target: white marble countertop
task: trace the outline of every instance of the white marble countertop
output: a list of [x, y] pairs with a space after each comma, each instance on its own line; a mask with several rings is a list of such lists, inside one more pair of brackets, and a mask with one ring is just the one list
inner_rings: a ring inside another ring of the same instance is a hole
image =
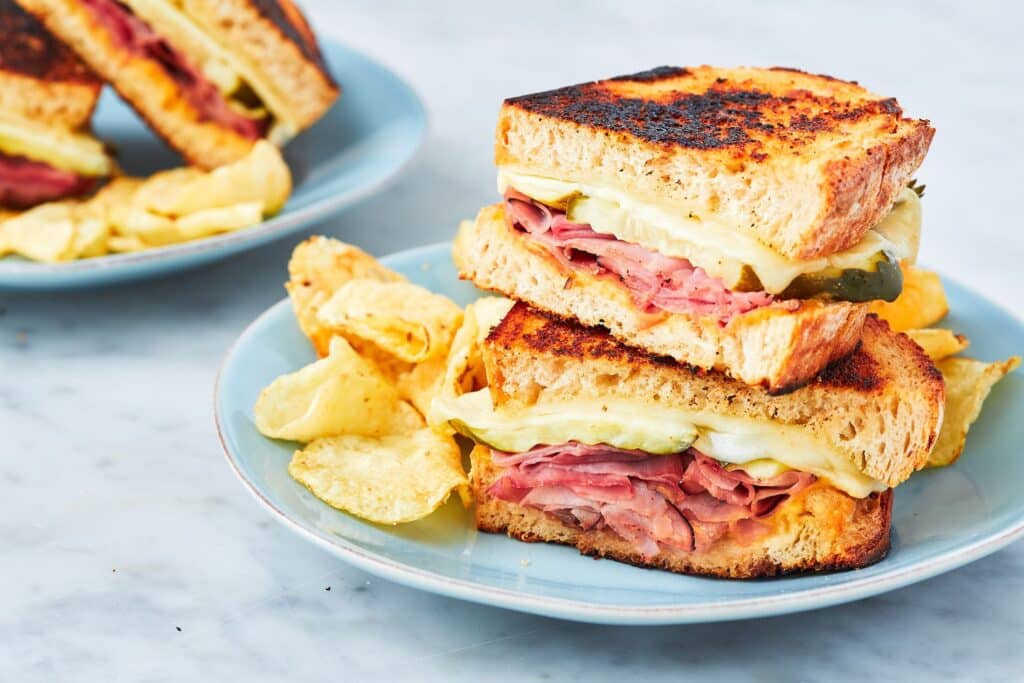
[[[211, 423], [211, 388], [222, 355], [243, 326], [280, 297], [288, 252], [297, 237], [186, 275], [118, 288], [61, 294], [0, 294], [0, 676], [0, 681], [167, 681], [448, 680], [611, 680], [740, 679], [809, 680], [852, 678], [1009, 680], [1024, 671], [1024, 543], [1015, 545], [961, 570], [874, 599], [816, 612], [747, 622], [670, 628], [615, 628], [565, 623], [436, 597], [368, 576], [292, 535], [269, 518], [237, 483], [225, 463]], [[1021, 13], [982, 2], [900, 9], [892, 3], [853, 3], [846, 10], [821, 3], [756, 3], [734, 0], [717, 9], [710, 3], [614, 6], [609, 3], [307, 3], [319, 30], [369, 53], [405, 76], [425, 99], [432, 118], [432, 132], [422, 154], [385, 193], [317, 229], [383, 253], [450, 237], [457, 220], [495, 197], [491, 158], [494, 117], [501, 97], [667, 63], [782, 64], [857, 79], [878, 92], [898, 95], [907, 112], [931, 118], [939, 131], [920, 178], [928, 183], [923, 261], [966, 279], [1020, 316], [1024, 241], [1019, 206], [1024, 169]]]

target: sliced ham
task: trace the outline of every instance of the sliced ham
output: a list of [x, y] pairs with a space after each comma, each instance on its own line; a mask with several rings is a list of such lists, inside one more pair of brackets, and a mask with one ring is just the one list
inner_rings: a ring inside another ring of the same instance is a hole
[[[563, 211], [545, 205], [509, 187], [505, 196], [506, 220], [511, 228], [540, 243], [566, 268], [615, 279], [628, 289], [635, 305], [644, 313], [663, 311], [674, 313], [692, 313], [716, 317], [721, 324], [727, 323], [732, 317], [773, 303], [774, 297], [765, 291], [743, 292], [729, 290], [720, 279], [714, 278], [684, 258], [670, 257], [636, 244], [619, 240], [613, 235], [595, 232], [589, 225], [571, 223]], [[791, 308], [798, 304], [792, 301], [779, 304]]]
[[160, 36], [145, 22], [134, 14], [130, 8], [117, 0], [83, 0], [82, 4], [89, 8], [97, 22], [104, 26], [114, 42], [128, 52], [157, 61], [163, 69], [179, 86], [185, 96], [197, 111], [202, 119], [229, 128], [242, 137], [255, 140], [265, 135], [268, 124], [266, 118], [255, 119], [244, 115], [231, 108], [227, 99], [213, 83], [181, 53]]
[[783, 502], [816, 481], [813, 474], [791, 470], [767, 479], [756, 479], [740, 469], [726, 470], [720, 463], [692, 448], [682, 453], [654, 455], [606, 446], [572, 442], [558, 446], [540, 446], [522, 453], [506, 453], [492, 450], [492, 462], [502, 470], [488, 490], [493, 497], [544, 511], [579, 529], [607, 528], [630, 542], [643, 556], [650, 557], [667, 547], [690, 551], [703, 551], [727, 534], [741, 543], [751, 543], [771, 528], [763, 521]]
[[96, 188], [100, 178], [81, 175], [72, 171], [57, 168], [42, 162], [29, 159], [25, 157], [0, 154], [0, 205], [16, 209], [25, 209], [44, 202], [86, 194]]

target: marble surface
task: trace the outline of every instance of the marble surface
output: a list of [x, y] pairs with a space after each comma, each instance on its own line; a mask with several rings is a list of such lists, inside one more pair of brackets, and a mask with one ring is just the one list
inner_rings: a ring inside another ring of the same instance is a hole
[[[618, 628], [572, 624], [467, 604], [394, 585], [348, 567], [279, 527], [243, 491], [224, 462], [211, 420], [211, 389], [221, 355], [245, 324], [281, 296], [291, 238], [227, 262], [173, 278], [110, 289], [58, 294], [0, 294], [0, 681], [180, 681], [445, 680], [456, 674], [468, 680], [606, 680], [679, 678], [796, 680], [865, 679], [882, 672], [894, 680], [1006, 680], [1019, 677], [1024, 665], [1024, 548], [1019, 543], [961, 570], [862, 603], [759, 621], [669, 628]], [[495, 197], [490, 138], [500, 97], [666, 63], [783, 64], [858, 79], [879, 93], [896, 94], [909, 112], [931, 118], [940, 132], [920, 176], [928, 185], [923, 260], [971, 283], [1020, 316], [1024, 243], [1018, 212], [1024, 103], [1019, 10], [983, 2], [894, 7], [892, 3], [857, 3], [846, 8], [794, 2], [756, 4], [735, 0], [720, 7], [700, 4], [494, 3], [412, 2], [306, 3], [319, 29], [367, 52], [405, 75], [425, 98], [432, 117], [432, 134], [419, 158], [384, 193], [315, 231], [340, 236], [380, 254], [449, 237], [457, 221]]]

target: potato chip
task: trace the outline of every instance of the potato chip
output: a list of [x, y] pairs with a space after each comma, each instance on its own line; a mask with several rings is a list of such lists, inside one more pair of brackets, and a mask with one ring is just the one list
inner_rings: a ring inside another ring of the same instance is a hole
[[186, 241], [257, 225], [262, 221], [263, 211], [263, 201], [253, 201], [224, 207], [202, 210], [179, 217], [174, 222], [176, 228], [180, 237], [179, 241]]
[[182, 173], [178, 178], [163, 177], [151, 190], [149, 180], [135, 197], [135, 203], [141, 207], [159, 214], [175, 217], [189, 215], [197, 212], [259, 202], [267, 215], [273, 215], [283, 207], [291, 191], [291, 175], [278, 147], [264, 140], [259, 140], [245, 157], [206, 173], [190, 174]]
[[169, 197], [177, 197], [186, 186], [193, 181], [203, 177], [207, 174], [196, 167], [179, 167], [155, 173], [140, 184], [131, 196], [131, 205], [143, 210], [174, 216], [178, 213], [161, 211], [157, 208], [167, 202]]
[[111, 212], [118, 206], [126, 206], [132, 203], [132, 199], [137, 191], [144, 183], [144, 179], [130, 176], [118, 176], [107, 182], [94, 196], [84, 203], [90, 216], [104, 217], [109, 223]]
[[73, 202], [63, 201], [42, 204], [0, 223], [0, 230], [3, 234], [2, 241], [7, 249], [32, 260], [50, 263], [65, 261], [73, 257], [73, 250], [76, 233]]
[[272, 438], [305, 441], [342, 434], [375, 435], [408, 431], [412, 424], [409, 412], [401, 407], [397, 391], [376, 370], [370, 363], [359, 356], [343, 338], [337, 337], [331, 341], [329, 355], [293, 373], [279, 377], [262, 391], [254, 408], [256, 426], [261, 433]]
[[107, 246], [110, 251], [117, 253], [128, 253], [141, 251], [151, 247], [136, 236], [124, 236], [115, 234], [110, 236], [107, 242]]
[[[445, 364], [444, 376], [433, 390], [435, 396], [442, 393], [452, 398], [487, 386], [481, 351], [482, 344], [493, 328], [497, 326], [508, 312], [513, 304], [512, 300], [499, 297], [484, 297], [466, 307], [462, 323], [453, 340]], [[426, 413], [428, 424], [435, 428], [445, 430], [449, 429], [447, 420], [432, 415], [429, 408]]]
[[925, 351], [931, 360], [936, 361], [959, 353], [968, 347], [969, 341], [965, 336], [956, 334], [949, 330], [936, 328], [906, 330], [906, 334]]
[[107, 243], [111, 228], [105, 219], [94, 217], [85, 217], [75, 220], [75, 233], [72, 243], [70, 257], [75, 258], [89, 258], [104, 255], [107, 251]]
[[179, 231], [173, 219], [156, 214], [134, 205], [117, 205], [112, 207], [109, 215], [112, 228], [118, 235], [134, 237], [146, 245], [151, 246], [163, 246], [180, 241]]
[[410, 401], [422, 415], [428, 415], [434, 397], [441, 391], [444, 382], [447, 356], [437, 356], [424, 362], [411, 365], [406, 371], [398, 373], [394, 383], [401, 398]]
[[395, 524], [414, 521], [425, 517], [445, 503], [453, 489], [467, 489], [468, 481], [462, 468], [460, 450], [452, 438], [424, 428], [408, 434], [378, 437], [342, 436], [317, 440], [294, 454], [288, 469], [291, 476], [327, 504], [373, 522], [384, 524]]
[[383, 282], [373, 279], [355, 279], [344, 283], [320, 309], [317, 315], [320, 325], [336, 330], [348, 338], [355, 337], [372, 342], [389, 353], [404, 361], [415, 363], [446, 354], [452, 338], [462, 321], [462, 309], [448, 298], [407, 282]]
[[937, 366], [945, 379], [946, 389], [945, 412], [939, 436], [926, 464], [927, 468], [953, 464], [962, 453], [970, 426], [978, 418], [983, 404], [993, 386], [1007, 374], [1020, 365], [1020, 357], [1015, 356], [1001, 362], [988, 363], [968, 358], [947, 358], [938, 362]]
[[895, 331], [903, 331], [930, 327], [940, 320], [948, 313], [949, 307], [940, 278], [937, 273], [921, 269], [904, 262], [900, 264], [903, 272], [903, 290], [894, 302], [874, 301], [869, 304], [869, 310], [888, 322]]
[[310, 340], [320, 356], [326, 355], [332, 332], [318, 322], [317, 313], [322, 305], [346, 282], [353, 279], [374, 279], [387, 282], [403, 282], [406, 278], [383, 266], [367, 253], [353, 246], [337, 240], [320, 236], [314, 236], [297, 245], [293, 252], [288, 266], [290, 278], [286, 288], [292, 301], [297, 319], [302, 330]]

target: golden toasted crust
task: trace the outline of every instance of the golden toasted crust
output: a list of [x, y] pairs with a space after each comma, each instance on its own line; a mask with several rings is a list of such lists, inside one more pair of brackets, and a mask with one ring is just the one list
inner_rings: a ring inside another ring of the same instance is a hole
[[680, 573], [730, 578], [759, 578], [799, 572], [815, 572], [861, 568], [882, 559], [889, 549], [892, 502], [892, 489], [858, 500], [821, 483], [806, 489], [781, 505], [767, 520], [773, 527], [769, 535], [749, 544], [742, 544], [727, 535], [706, 551], [696, 553], [666, 548], [653, 558], [645, 558], [629, 543], [607, 528], [584, 531], [572, 527], [541, 511], [492, 498], [486, 491], [500, 472], [491, 461], [488, 449], [478, 446], [472, 452], [471, 485], [476, 503], [476, 525], [482, 532], [503, 533], [526, 542], [550, 542], [575, 546], [582, 554], [613, 559], [642, 567], [658, 568]]
[[101, 82], [74, 53], [45, 29], [41, 23], [11, 0], [0, 0], [0, 111], [11, 112], [36, 121], [45, 121], [70, 128], [80, 128], [87, 125], [99, 95]]
[[190, 0], [189, 6], [201, 19], [204, 26], [222, 43], [232, 45], [251, 63], [258, 66], [288, 105], [302, 129], [311, 126], [328, 110], [340, 94], [340, 89], [329, 72], [312, 29], [297, 6], [289, 0]]
[[[135, 55], [115, 44], [107, 30], [96, 22], [91, 12], [75, 0], [20, 0], [21, 4], [40, 19], [46, 27], [72, 47], [95, 72], [112, 85], [161, 138], [182, 154], [189, 163], [205, 168], [211, 168], [235, 161], [248, 153], [255, 141], [215, 122], [204, 120], [200, 113], [181, 92], [176, 82], [156, 60]], [[297, 10], [286, 1], [275, 14], [270, 8], [276, 3], [264, 1], [253, 7], [244, 2], [209, 3], [210, 22], [219, 26], [223, 38], [253, 61], [263, 65], [264, 71], [287, 96], [304, 125], [310, 125], [326, 110], [337, 96], [337, 88], [327, 74], [307, 24], [296, 24]], [[307, 59], [306, 52], [315, 56]]]
[[508, 99], [501, 108], [496, 137], [496, 163], [517, 167], [538, 175], [614, 187], [640, 199], [678, 205], [679, 210], [717, 219], [749, 233], [790, 258], [809, 259], [852, 247], [882, 218], [927, 153], [934, 131], [926, 121], [905, 118], [895, 99], [878, 97], [855, 83], [788, 69], [663, 67], [646, 72]]
[[655, 400], [667, 405], [799, 426], [816, 438], [832, 445], [864, 474], [894, 487], [923, 466], [937, 437], [943, 414], [945, 389], [941, 374], [918, 346], [905, 335], [892, 332], [886, 323], [871, 314], [866, 319], [861, 343], [854, 353], [832, 364], [806, 386], [784, 395], [770, 395], [767, 391], [724, 376], [633, 349], [614, 340], [606, 331], [569, 322], [518, 303], [487, 339], [483, 351], [488, 380], [496, 402], [533, 403], [540, 400], [557, 402], [577, 398], [619, 398], [643, 405]]
[[591, 325], [605, 326], [623, 342], [700, 367], [723, 371], [749, 384], [762, 384], [775, 393], [788, 391], [810, 380], [829, 363], [849, 353], [858, 342], [867, 306], [845, 302], [827, 303], [803, 300], [796, 310], [780, 307], [766, 307], [735, 317], [723, 328], [715, 317], [685, 314], [669, 314], [659, 317], [638, 313], [627, 290], [614, 281], [565, 268], [542, 246], [506, 228], [500, 204], [483, 209], [474, 224], [465, 226], [457, 237], [453, 255], [462, 278], [472, 280], [477, 286], [525, 301], [538, 308]]

